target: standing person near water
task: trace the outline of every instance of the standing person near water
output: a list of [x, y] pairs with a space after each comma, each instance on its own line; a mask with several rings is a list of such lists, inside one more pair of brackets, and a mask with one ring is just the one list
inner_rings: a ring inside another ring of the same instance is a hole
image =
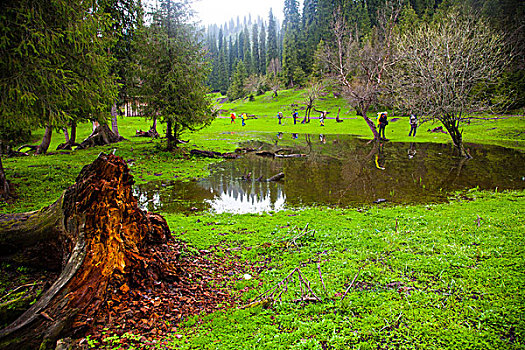
[[292, 114], [294, 122], [294, 126], [295, 125], [298, 117], [298, 115], [297, 111], [294, 110], [293, 114]]
[[[414, 136], [415, 138], [418, 125], [418, 119], [416, 115], [412, 114], [411, 115], [409, 120], [411, 128], [408, 136]], [[413, 135], [412, 134], [413, 131]]]
[[387, 113], [388, 112], [380, 112], [379, 118], [378, 123], [379, 121], [379, 137], [385, 140], [387, 140], [385, 136], [385, 128], [387, 124], [388, 126]]
[[283, 116], [281, 112], [278, 112], [277, 117], [279, 121], [279, 125], [283, 124], [282, 123]]
[[246, 115], [247, 114], [243, 113], [241, 115], [242, 126], [245, 126]]

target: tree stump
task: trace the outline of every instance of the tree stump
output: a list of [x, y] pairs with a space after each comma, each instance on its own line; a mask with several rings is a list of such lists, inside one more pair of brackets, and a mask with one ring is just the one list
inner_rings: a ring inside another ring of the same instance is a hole
[[133, 179], [125, 162], [118, 156], [101, 154], [93, 163], [84, 167], [78, 176], [75, 184], [68, 188], [56, 202], [38, 211], [18, 214], [0, 215], [0, 257], [61, 270], [61, 274], [51, 287], [43, 293], [39, 300], [14, 322], [0, 331], [0, 349], [41, 349], [54, 348], [58, 338], [76, 335], [86, 329], [96, 317], [99, 310], [114, 293], [127, 293], [130, 287], [159, 277], [170, 278], [176, 277], [177, 273], [173, 268], [153, 259], [154, 246], [166, 243], [171, 236], [167, 223], [161, 216], [145, 212], [139, 209], [132, 192]]
[[80, 144], [77, 148], [84, 149], [90, 147], [108, 145], [106, 144], [116, 143], [125, 139], [123, 137], [116, 134], [111, 130], [107, 124], [102, 124], [97, 126], [93, 133]]

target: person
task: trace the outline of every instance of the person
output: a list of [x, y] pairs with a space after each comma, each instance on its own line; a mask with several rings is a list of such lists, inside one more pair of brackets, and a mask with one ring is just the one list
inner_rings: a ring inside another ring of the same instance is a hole
[[[412, 114], [411, 115], [409, 120], [411, 128], [408, 136], [414, 136], [415, 138], [418, 125], [418, 120], [416, 115]], [[413, 135], [412, 134], [413, 132]]]
[[385, 133], [385, 128], [387, 124], [388, 126], [387, 113], [388, 112], [381, 112], [380, 116], [379, 117], [379, 137], [386, 140]]
[[294, 126], [295, 125], [298, 117], [298, 115], [297, 111], [294, 110], [293, 114], [292, 114], [294, 122]]
[[281, 112], [278, 112], [277, 117], [279, 121], [279, 125], [283, 124], [282, 123], [282, 120], [283, 116]]
[[235, 121], [236, 117], [234, 113], [232, 112], [230, 117], [231, 119], [231, 123], [235, 123]]
[[245, 123], [246, 115], [247, 114], [243, 113], [241, 115], [242, 126], [245, 126]]
[[320, 126], [324, 126], [324, 124], [325, 112], [321, 112], [321, 114], [319, 118], [320, 122]]

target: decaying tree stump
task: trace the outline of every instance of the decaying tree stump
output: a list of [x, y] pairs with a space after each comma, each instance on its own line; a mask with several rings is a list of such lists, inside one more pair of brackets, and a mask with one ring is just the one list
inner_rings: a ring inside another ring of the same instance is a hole
[[125, 293], [137, 283], [162, 276], [167, 279], [177, 276], [173, 268], [155, 260], [150, 252], [153, 246], [166, 243], [171, 236], [166, 222], [161, 216], [145, 212], [139, 209], [132, 193], [133, 179], [125, 163], [120, 157], [101, 154], [93, 163], [84, 167], [71, 187], [53, 204], [38, 211], [20, 214], [0, 215], [0, 257], [61, 269], [60, 276], [38, 301], [14, 322], [0, 331], [0, 349], [23, 349], [54, 348], [57, 339], [83, 331], [96, 317], [99, 310], [113, 293]]

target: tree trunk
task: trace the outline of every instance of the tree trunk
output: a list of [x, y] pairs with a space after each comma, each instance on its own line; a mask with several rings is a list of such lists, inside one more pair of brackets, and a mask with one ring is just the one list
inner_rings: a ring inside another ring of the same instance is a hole
[[454, 120], [446, 120], [443, 118], [442, 122], [451, 137], [453, 142], [461, 157], [472, 158], [469, 153], [465, 150], [464, 145], [462, 139], [462, 133], [459, 129], [458, 121]]
[[36, 149], [35, 154], [45, 154], [47, 151], [49, 147], [51, 140], [52, 134], [52, 130], [53, 130], [50, 124], [48, 124], [45, 129], [44, 135], [41, 143]]
[[78, 146], [82, 149], [97, 146], [101, 146], [122, 141], [123, 138], [114, 134], [107, 124], [101, 124], [96, 128], [94, 132]]
[[1, 156], [0, 154], [0, 199], [4, 200], [8, 200], [10, 197], [10, 188], [9, 183], [6, 178], [2, 163]]
[[380, 140], [380, 136], [375, 124], [366, 114], [366, 112], [362, 112], [357, 114], [360, 114], [368, 125], [374, 136], [374, 140]]
[[115, 102], [112, 106], [111, 111], [112, 120], [111, 122], [112, 128], [112, 132], [119, 137], [118, 124], [118, 110]]
[[171, 233], [163, 217], [140, 210], [132, 193], [133, 179], [125, 162], [117, 156], [101, 154], [92, 164], [84, 167], [78, 176], [75, 184], [68, 188], [56, 202], [40, 211], [18, 214], [0, 215], [0, 256], [24, 260], [54, 267], [62, 267], [62, 273], [52, 286], [23, 314], [13, 323], [0, 331], [0, 349], [54, 349], [57, 338], [78, 334], [92, 323], [101, 307], [112, 304], [109, 299], [128, 292], [129, 288], [149, 280], [153, 286], [155, 276], [172, 277], [176, 275], [174, 269], [154, 258], [156, 245], [167, 243]]
[[158, 122], [156, 115], [153, 120], [153, 123], [150, 129], [150, 131], [157, 135], [158, 137], [157, 126], [157, 120]]
[[71, 129], [70, 140], [72, 144], [76, 143], [76, 136], [77, 126], [75, 121], [72, 121], [71, 124]]
[[172, 124], [171, 120], [168, 119], [167, 122], [167, 129], [166, 133], [167, 139], [167, 150], [169, 151], [173, 150], [173, 143], [172, 128]]
[[69, 134], [67, 128], [68, 127], [63, 127], [65, 128], [62, 128], [65, 138], [65, 142], [68, 143], [70, 142], [70, 139]]
[[68, 134], [67, 129], [68, 128], [63, 128], [64, 133], [66, 142], [61, 144], [57, 146], [57, 150], [72, 150], [72, 147], [80, 145], [76, 144], [76, 124], [73, 120], [71, 123], [71, 135]]

